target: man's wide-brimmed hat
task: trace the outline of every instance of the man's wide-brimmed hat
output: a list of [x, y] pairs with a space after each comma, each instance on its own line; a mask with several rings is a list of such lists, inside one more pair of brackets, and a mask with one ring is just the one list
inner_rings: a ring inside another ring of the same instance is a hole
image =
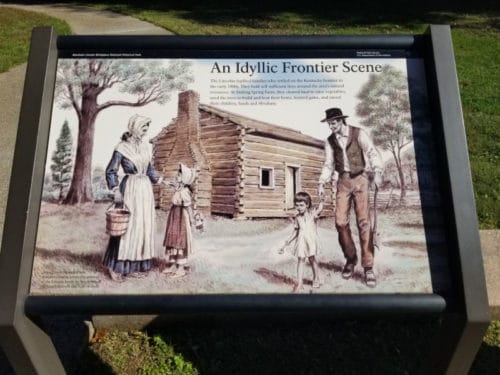
[[329, 120], [338, 119], [343, 119], [349, 117], [345, 115], [344, 116], [340, 108], [330, 108], [325, 111], [326, 115], [325, 119], [321, 120], [321, 122], [324, 122]]

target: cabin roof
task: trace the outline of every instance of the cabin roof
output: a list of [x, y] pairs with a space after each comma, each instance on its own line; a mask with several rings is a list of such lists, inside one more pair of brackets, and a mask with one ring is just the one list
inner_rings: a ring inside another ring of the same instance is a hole
[[171, 127], [175, 125], [176, 121], [176, 118], [173, 118], [167, 125], [163, 127], [157, 135], [153, 137], [148, 141], [152, 144], [153, 144], [159, 140], [169, 131]]
[[[318, 139], [308, 135], [303, 134], [302, 132], [281, 126], [257, 120], [212, 106], [200, 103], [198, 107], [201, 110], [229, 120], [232, 122], [241, 126], [245, 129], [247, 134], [253, 134], [265, 136], [272, 138], [308, 145], [320, 148], [324, 148], [324, 141]], [[175, 118], [167, 125], [154, 137], [150, 139], [150, 143], [155, 143], [161, 139], [176, 122], [176, 118]]]
[[324, 141], [318, 139], [304, 134], [299, 131], [273, 124], [268, 123], [253, 119], [208, 105], [199, 103], [199, 109], [229, 120], [245, 128], [247, 134], [254, 134], [268, 136], [272, 138], [280, 139], [322, 148], [324, 147]]

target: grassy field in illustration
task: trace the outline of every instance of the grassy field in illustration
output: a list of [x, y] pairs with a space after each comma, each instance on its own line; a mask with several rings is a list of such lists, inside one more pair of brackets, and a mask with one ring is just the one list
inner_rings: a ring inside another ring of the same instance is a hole
[[[108, 239], [105, 230], [105, 211], [109, 204], [101, 203], [79, 207], [72, 207], [44, 202], [42, 204], [31, 292], [35, 294], [77, 294], [81, 293], [98, 294], [144, 293], [163, 294], [230, 293], [290, 293], [295, 283], [297, 262], [291, 244], [282, 255], [277, 252], [293, 229], [290, 220], [282, 219], [248, 220], [240, 221], [217, 217], [208, 218], [203, 233], [195, 232], [195, 253], [189, 258], [190, 272], [186, 277], [172, 280], [161, 274], [164, 264], [162, 245], [167, 212], [156, 210], [157, 227], [156, 234], [157, 258], [153, 269], [143, 278], [127, 277], [121, 284], [111, 280], [101, 263]], [[332, 217], [321, 220], [318, 231], [321, 247], [318, 257], [324, 280], [322, 288], [311, 290], [312, 269], [307, 267], [304, 275], [305, 293], [431, 292], [426, 240], [436, 246], [444, 243], [437, 230], [433, 234], [428, 231], [426, 239], [419, 210], [410, 208], [393, 208], [379, 212], [379, 226], [382, 237], [381, 250], [377, 250], [375, 270], [379, 277], [379, 285], [371, 290], [364, 285], [362, 269], [359, 265], [352, 280], [345, 281], [340, 275], [344, 262]], [[354, 239], [358, 238], [353, 224]]]

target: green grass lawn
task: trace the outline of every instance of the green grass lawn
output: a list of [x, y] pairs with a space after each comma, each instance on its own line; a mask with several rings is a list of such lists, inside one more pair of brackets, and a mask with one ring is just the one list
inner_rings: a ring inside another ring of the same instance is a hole
[[71, 34], [71, 30], [67, 23], [61, 20], [38, 13], [11, 8], [3, 7], [0, 10], [0, 73], [8, 70], [15, 65], [25, 62], [27, 59], [32, 28], [36, 26], [54, 26], [58, 34]]

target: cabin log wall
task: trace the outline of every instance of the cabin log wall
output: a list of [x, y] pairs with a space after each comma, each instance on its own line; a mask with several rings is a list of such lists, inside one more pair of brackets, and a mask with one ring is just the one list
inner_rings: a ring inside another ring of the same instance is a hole
[[[298, 167], [299, 182], [297, 188], [310, 194], [315, 206], [319, 204], [318, 181], [324, 161], [323, 142], [309, 145], [291, 142], [286, 140], [267, 137], [263, 135], [250, 134], [246, 133], [242, 155], [245, 185], [240, 197], [240, 205], [246, 217], [284, 217], [292, 214], [286, 206], [286, 179], [285, 175], [287, 166]], [[262, 167], [274, 168], [274, 188], [260, 188], [260, 171]], [[333, 203], [330, 197], [327, 201], [322, 215], [333, 216]], [[326, 186], [327, 198], [331, 196], [331, 186]]]
[[240, 174], [241, 164], [239, 159], [240, 155], [240, 138], [241, 127], [230, 121], [202, 110], [200, 112], [200, 138], [211, 166], [212, 174], [211, 209], [213, 214], [218, 214], [227, 215], [234, 217], [238, 216], [239, 204], [239, 194]]
[[[286, 170], [287, 166], [298, 168], [298, 190], [309, 192], [315, 206], [319, 203], [317, 189], [324, 159], [323, 142], [291, 129], [261, 122], [208, 106], [199, 104], [198, 94], [193, 91], [187, 91], [179, 94], [178, 116], [152, 140], [154, 163], [160, 174], [170, 179], [175, 178], [179, 162], [198, 167], [198, 177], [194, 186], [194, 201], [197, 208], [206, 214], [222, 214], [235, 218], [286, 217], [294, 214], [294, 210], [287, 208]], [[170, 206], [173, 189], [164, 187], [155, 187], [155, 196], [160, 207], [167, 210]], [[274, 168], [274, 188], [260, 187], [260, 171], [262, 167]], [[332, 187], [327, 183], [327, 202], [322, 215], [333, 216]]]

